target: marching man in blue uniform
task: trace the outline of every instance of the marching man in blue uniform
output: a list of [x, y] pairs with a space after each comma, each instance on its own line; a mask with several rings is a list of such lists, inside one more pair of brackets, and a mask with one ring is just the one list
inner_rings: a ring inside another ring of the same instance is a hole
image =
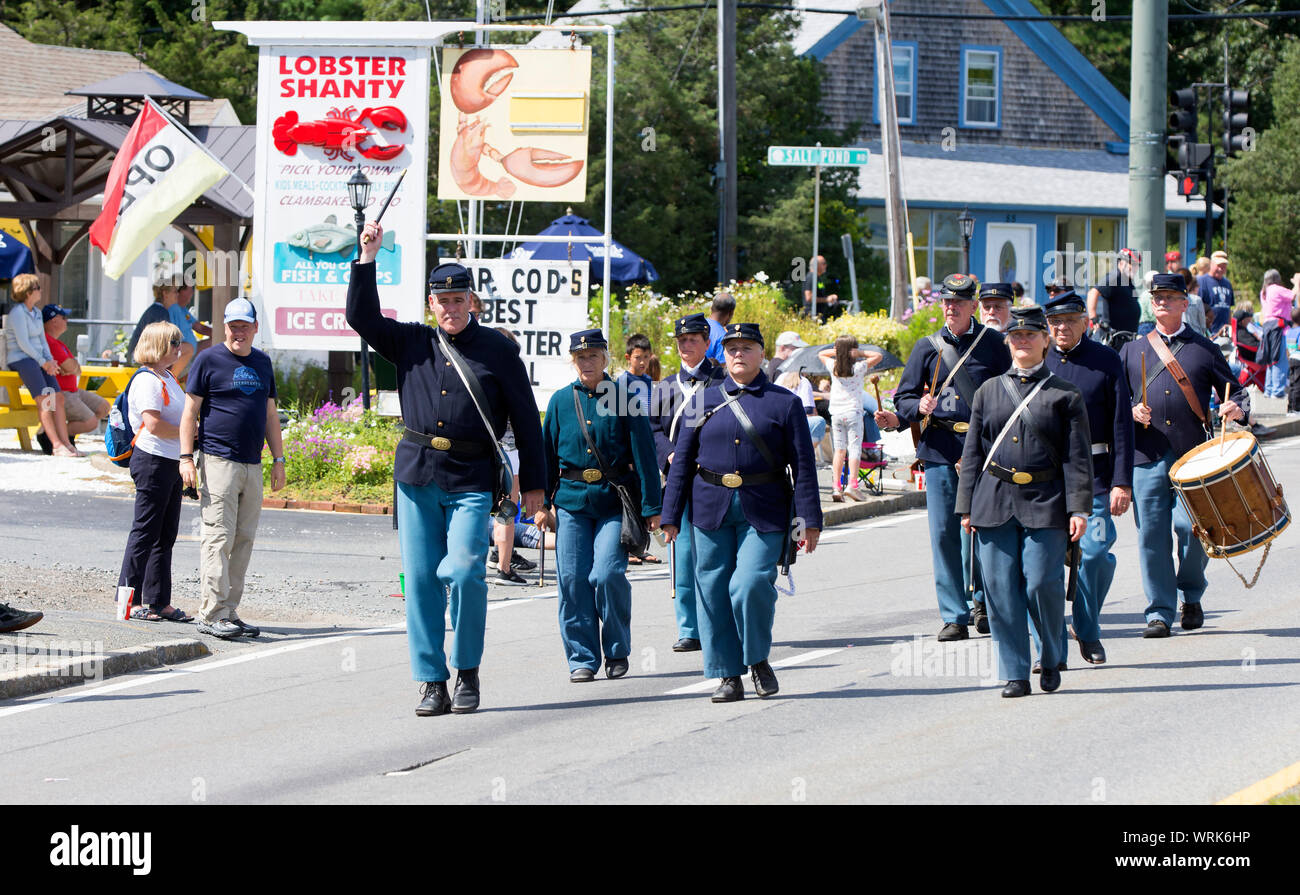
[[1091, 512], [1085, 534], [1081, 539], [1076, 593], [1072, 605], [1073, 632], [1084, 660], [1094, 665], [1107, 661], [1099, 630], [1099, 615], [1114, 576], [1117, 561], [1110, 551], [1118, 536], [1112, 517], [1123, 515], [1132, 503], [1133, 460], [1133, 427], [1130, 389], [1117, 351], [1086, 337], [1087, 321], [1085, 301], [1071, 290], [1055, 295], [1045, 307], [1052, 343], [1046, 360], [1047, 370], [1077, 386], [1083, 394], [1089, 422], [1094, 480]]
[[[417, 716], [473, 712], [479, 705], [479, 667], [484, 647], [487, 600], [486, 564], [490, 513], [502, 482], [499, 440], [510, 423], [520, 456], [519, 481], [526, 512], [532, 516], [542, 508], [545, 467], [541, 428], [528, 376], [515, 345], [505, 336], [479, 324], [469, 312], [473, 281], [461, 264], [441, 264], [430, 273], [429, 305], [439, 326], [398, 322], [382, 316], [376, 285], [374, 258], [382, 243], [383, 229], [376, 221], [367, 224], [359, 258], [352, 266], [346, 309], [347, 323], [378, 352], [395, 365], [405, 433], [395, 455], [396, 507], [406, 591], [407, 626], [413, 678], [423, 684]], [[449, 654], [443, 650], [448, 593], [453, 640]], [[448, 659], [458, 672], [454, 696], [447, 696]]]
[[[1177, 503], [1168, 474], [1171, 466], [1185, 453], [1208, 438], [1212, 424], [1209, 408], [1210, 391], [1221, 389], [1228, 398], [1219, 406], [1223, 420], [1244, 419], [1249, 400], [1216, 345], [1184, 325], [1182, 316], [1188, 305], [1185, 282], [1179, 274], [1155, 274], [1150, 297], [1157, 327], [1144, 338], [1124, 344], [1120, 354], [1132, 393], [1135, 430], [1134, 509], [1139, 535], [1139, 556], [1144, 590], [1147, 598], [1145, 638], [1169, 637], [1178, 597], [1182, 596], [1181, 625], [1186, 630], [1200, 629], [1204, 620], [1201, 600], [1207, 585], [1205, 573], [1208, 559], [1183, 505]], [[1145, 404], [1142, 375], [1145, 362]], [[1176, 537], [1177, 567], [1173, 564]]]
[[[693, 425], [698, 405], [695, 401], [708, 385], [717, 383], [725, 377], [725, 369], [707, 358], [710, 334], [708, 319], [704, 314], [692, 314], [676, 319], [674, 333], [681, 364], [679, 372], [655, 384], [651, 402], [650, 422], [654, 437], [658, 466], [665, 478], [669, 473], [676, 448], [684, 430]], [[689, 500], [680, 520], [680, 533], [673, 550], [674, 605], [678, 638], [672, 649], [678, 652], [698, 651], [701, 647], [697, 615], [696, 586], [694, 577]]]
[[880, 426], [894, 430], [917, 422], [922, 428], [916, 456], [924, 463], [926, 499], [936, 589], [943, 626], [938, 641], [967, 640], [972, 617], [979, 633], [989, 633], [980, 570], [976, 568], [972, 608], [966, 601], [971, 592], [971, 539], [964, 536], [954, 508], [958, 481], [958, 467], [970, 419], [971, 403], [980, 384], [1004, 372], [1011, 365], [1008, 351], [999, 332], [975, 322], [977, 281], [965, 274], [953, 274], [944, 279], [940, 296], [945, 325], [939, 332], [917, 342], [910, 354], [895, 394], [896, 414], [879, 409], [874, 418]]
[[770, 382], [763, 372], [763, 338], [757, 324], [731, 323], [722, 338], [728, 377], [705, 388], [700, 417], [679, 436], [664, 498], [663, 531], [670, 542], [678, 537], [689, 500], [705, 676], [722, 679], [711, 700], [728, 703], [745, 697], [741, 677], [748, 667], [759, 698], [778, 693], [778, 682], [769, 662], [776, 600], [777, 566], [792, 548], [791, 533], [801, 534], [809, 554], [816, 548], [822, 524], [813, 448], [800, 398]]
[[[543, 431], [547, 469], [546, 508], [534, 518], [539, 526], [556, 528], [556, 558], [559, 587], [559, 625], [573, 683], [591, 682], [604, 657], [607, 678], [617, 679], [628, 673], [630, 648], [631, 586], [626, 576], [628, 554], [621, 542], [623, 507], [616, 485], [624, 486], [633, 500], [639, 499], [639, 510], [651, 532], [658, 527], [661, 492], [652, 434], [640, 401], [605, 372], [609, 362], [608, 343], [600, 330], [585, 330], [571, 335], [570, 355], [579, 379], [555, 392], [548, 403]], [[552, 526], [547, 512], [554, 503], [558, 524]]]
[[[1087, 412], [1080, 389], [1046, 369], [1044, 361], [1049, 346], [1048, 327], [1041, 307], [1015, 308], [1005, 335], [1011, 350], [1012, 369], [982, 384], [975, 396], [962, 458], [956, 505], [963, 527], [974, 534], [983, 571], [1000, 677], [1007, 680], [1002, 697], [1021, 697], [1030, 693], [1030, 620], [1040, 631], [1057, 632], [1064, 626], [1065, 583], [1062, 572], [1068, 542], [1082, 537], [1092, 504], [1093, 476]], [[1043, 639], [1040, 686], [1046, 693], [1058, 689], [1061, 679], [1058, 666], [1064, 657], [1064, 644], [1053, 635]]]

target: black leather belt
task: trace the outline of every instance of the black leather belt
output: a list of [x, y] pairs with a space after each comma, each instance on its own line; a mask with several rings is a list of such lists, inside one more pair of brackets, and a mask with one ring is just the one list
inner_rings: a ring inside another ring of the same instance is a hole
[[988, 471], [1000, 480], [1018, 485], [1024, 485], [1052, 481], [1062, 476], [1062, 470], [1058, 468], [1051, 468], [1039, 470], [1032, 472], [1001, 467], [995, 463], [991, 463]]
[[932, 422], [956, 434], [964, 436], [969, 429], [969, 421], [951, 420], [936, 417], [932, 415], [930, 418]]
[[705, 481], [711, 484], [734, 488], [745, 486], [777, 483], [783, 480], [778, 474], [772, 471], [739, 474], [735, 473], [720, 474], [702, 467], [698, 467], [698, 474]]
[[461, 440], [453, 441], [442, 436], [432, 436], [407, 428], [403, 436], [403, 440], [440, 451], [453, 453], [459, 456], [487, 456], [493, 453], [493, 448], [487, 443]]
[[567, 480], [583, 482], [590, 484], [596, 484], [601, 482], [605, 478], [601, 470], [597, 468], [575, 469], [577, 468], [565, 468], [560, 470], [560, 477]]

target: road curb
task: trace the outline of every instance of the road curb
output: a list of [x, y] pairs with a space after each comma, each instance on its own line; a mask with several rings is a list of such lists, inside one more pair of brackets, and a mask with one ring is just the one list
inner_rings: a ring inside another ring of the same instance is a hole
[[211, 655], [209, 647], [198, 639], [182, 639], [121, 648], [102, 655], [71, 655], [40, 667], [0, 672], [0, 701], [28, 696], [116, 676], [143, 669], [159, 667]]
[[832, 504], [829, 508], [823, 505], [824, 526], [828, 528], [864, 519], [886, 515], [925, 506], [926, 492], [910, 490], [878, 497], [871, 497], [859, 503]]

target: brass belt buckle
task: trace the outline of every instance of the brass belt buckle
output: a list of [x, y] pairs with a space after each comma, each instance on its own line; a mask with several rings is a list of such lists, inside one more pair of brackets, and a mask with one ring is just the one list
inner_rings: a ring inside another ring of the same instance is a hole
[[440, 451], [448, 451], [451, 446], [451, 441], [445, 437], [439, 436], [431, 439], [431, 447]]
[[739, 488], [743, 483], [743, 478], [738, 474], [733, 473], [723, 474], [721, 481], [723, 485], [729, 488]]
[[958, 434], [963, 434], [969, 431], [969, 423], [962, 421], [952, 423], [953, 431]]
[[600, 469], [590, 468], [582, 469], [582, 478], [587, 483], [594, 483], [598, 481], [602, 478], [602, 473]]
[[1013, 482], [1019, 485], [1025, 485], [1031, 483], [1033, 477], [1031, 474], [1023, 471], [1014, 471], [1013, 469], [1012, 478]]

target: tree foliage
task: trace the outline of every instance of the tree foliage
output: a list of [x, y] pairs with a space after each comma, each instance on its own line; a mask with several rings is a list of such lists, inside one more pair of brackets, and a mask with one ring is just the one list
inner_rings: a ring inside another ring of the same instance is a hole
[[[653, 262], [663, 278], [656, 286], [667, 291], [711, 288], [716, 281], [719, 195], [715, 171], [718, 154], [716, 12], [711, 9], [631, 15], [620, 23], [616, 41], [613, 204], [615, 237]], [[425, 20], [424, 0], [23, 0], [17, 3], [0, 1], [0, 19], [33, 42], [131, 52], [167, 78], [211, 96], [229, 99], [243, 122], [256, 120], [257, 51], [239, 34], [212, 29], [210, 21], [227, 20]], [[767, 145], [838, 145], [850, 136], [831, 131], [820, 108], [820, 62], [795, 55], [789, 41], [798, 22], [792, 13], [767, 9], [739, 11], [737, 78], [738, 161], [738, 272], [742, 279], [763, 269], [774, 280], [789, 279], [795, 260], [812, 254], [812, 171], [806, 168], [766, 166]], [[824, 170], [821, 191], [821, 233], [832, 275], [846, 276], [838, 242], [841, 232], [861, 241], [867, 227], [852, 200], [857, 169]], [[606, 50], [603, 35], [586, 35], [594, 50], [587, 200], [572, 209], [599, 227], [604, 216]], [[489, 199], [484, 211], [487, 230], [501, 232], [509, 214], [511, 231], [534, 234], [567, 208], [551, 203], [510, 204]], [[436, 181], [429, 179], [429, 226], [436, 231], [459, 232], [463, 227], [456, 203], [436, 201]], [[434, 19], [473, 19], [473, 0], [429, 3]], [[430, 155], [438, 141], [437, 85], [431, 95]], [[546, 11], [545, 0], [509, 4], [509, 14]]]
[[1300, 121], [1295, 118], [1295, 110], [1300, 107], [1300, 44], [1293, 42], [1287, 46], [1272, 79], [1272, 109], [1274, 125], [1259, 134], [1254, 149], [1227, 163], [1224, 173], [1233, 200], [1230, 207], [1232, 280], [1247, 295], [1254, 295], [1265, 269], [1278, 268], [1287, 283], [1294, 271], [1300, 271], [1300, 242], [1295, 238], [1300, 229]]

